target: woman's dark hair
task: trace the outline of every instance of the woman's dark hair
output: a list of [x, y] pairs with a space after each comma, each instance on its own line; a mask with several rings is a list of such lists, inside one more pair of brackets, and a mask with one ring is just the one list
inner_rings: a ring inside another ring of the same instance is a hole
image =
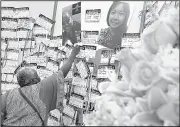
[[39, 83], [41, 80], [37, 73], [34, 69], [28, 68], [24, 68], [18, 72], [17, 75], [17, 79], [18, 83], [20, 86], [21, 87], [27, 86]]
[[120, 30], [123, 31], [120, 33], [125, 33], [127, 30], [127, 24], [130, 13], [130, 8], [128, 3], [126, 3], [118, 1], [114, 1], [109, 9], [107, 16], [107, 25], [110, 26], [109, 21], [109, 16], [113, 8], [114, 9], [117, 5], [122, 4], [123, 4], [123, 9], [125, 14], [125, 18], [123, 22], [122, 26], [120, 26]]

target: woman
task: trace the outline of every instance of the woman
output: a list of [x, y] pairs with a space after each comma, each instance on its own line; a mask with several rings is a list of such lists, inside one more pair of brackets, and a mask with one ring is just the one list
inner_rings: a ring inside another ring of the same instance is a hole
[[98, 40], [98, 44], [99, 44], [105, 47], [100, 49], [96, 52], [96, 56], [94, 60], [93, 58], [92, 61], [96, 66], [97, 67], [99, 66], [101, 59], [102, 51], [105, 50], [111, 50], [116, 48], [120, 48], [121, 46], [121, 42], [123, 34], [124, 33], [126, 33], [127, 29], [127, 24], [130, 12], [130, 8], [128, 3], [120, 2], [121, 1], [117, 1], [113, 2], [108, 12], [107, 17], [107, 24], [109, 27], [102, 30], [101, 29], [100, 35]]
[[[20, 89], [14, 89], [2, 95], [1, 96], [1, 116], [2, 118], [2, 113], [5, 118], [1, 123], [6, 126], [43, 126], [47, 125], [47, 121], [48, 115], [50, 111], [55, 109], [56, 108], [60, 110], [62, 110], [63, 106], [64, 92], [64, 88], [63, 81], [69, 71], [76, 56], [79, 52], [80, 50], [79, 46], [75, 46], [70, 56], [66, 62], [61, 68], [59, 71], [53, 74], [49, 77], [44, 79], [41, 81], [36, 71], [32, 69], [28, 68], [23, 68], [18, 71], [17, 76], [18, 84], [20, 85]], [[29, 99], [30, 103], [28, 101]]]
[[113, 3], [110, 8], [107, 15], [107, 24], [109, 27], [102, 30], [101, 30], [98, 42], [98, 44], [102, 45], [108, 48], [113, 49], [121, 46], [121, 42], [123, 34], [124, 33], [126, 33], [127, 29], [127, 24], [130, 12], [130, 8], [128, 3], [121, 2], [117, 1], [119, 2], [113, 2]]

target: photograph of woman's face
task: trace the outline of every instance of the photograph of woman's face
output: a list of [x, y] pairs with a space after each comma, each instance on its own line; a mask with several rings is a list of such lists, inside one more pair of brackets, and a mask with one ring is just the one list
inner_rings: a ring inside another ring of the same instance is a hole
[[123, 8], [123, 4], [120, 4], [118, 5], [114, 8], [111, 10], [109, 17], [109, 23], [110, 27], [115, 28], [116, 28], [123, 24], [125, 17], [124, 9]]

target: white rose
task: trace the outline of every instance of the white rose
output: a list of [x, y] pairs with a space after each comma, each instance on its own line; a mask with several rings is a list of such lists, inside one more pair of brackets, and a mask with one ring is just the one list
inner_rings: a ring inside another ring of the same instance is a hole
[[129, 83], [130, 81], [129, 72], [130, 74], [131, 69], [134, 65], [134, 64], [140, 60], [142, 60], [151, 61], [152, 59], [151, 53], [150, 55], [148, 52], [141, 48], [134, 49], [124, 48], [126, 49], [122, 49], [119, 54], [117, 54], [115, 59], [119, 61], [120, 61], [121, 65], [122, 65], [121, 68], [121, 72], [123, 77], [122, 77], [125, 82]]
[[129, 48], [125, 48], [121, 50], [115, 57], [116, 60], [120, 61], [122, 65], [126, 66], [129, 71], [130, 71], [133, 65], [133, 62], [134, 64], [137, 60], [133, 57], [131, 50]]
[[169, 11], [169, 15], [167, 17], [163, 18], [161, 19], [168, 24], [174, 31], [179, 37], [179, 8], [171, 8]]
[[179, 84], [178, 86], [172, 85], [168, 85], [168, 90], [167, 95], [168, 99], [172, 101], [172, 102], [180, 100], [179, 99]]
[[165, 45], [169, 43], [173, 45], [177, 42], [178, 37], [177, 35], [167, 23], [161, 20], [158, 20], [156, 21], [142, 33], [142, 38], [144, 46], [150, 53], [155, 54], [156, 54], [160, 45]]
[[129, 101], [125, 107], [124, 108], [127, 114], [131, 117], [134, 115], [136, 115], [134, 114], [138, 111], [135, 109], [137, 109], [135, 101], [131, 101], [133, 100]]
[[162, 126], [163, 124], [163, 123], [158, 117], [155, 113], [145, 112], [139, 112], [141, 113], [137, 113], [134, 117], [133, 115], [132, 121], [138, 126]]
[[158, 53], [156, 55], [153, 60], [157, 62], [156, 63], [163, 67], [167, 69], [179, 69], [179, 49], [177, 48], [173, 48], [172, 45], [168, 44], [167, 46], [160, 46], [159, 49]]
[[111, 82], [106, 81], [108, 82], [103, 82], [99, 83], [98, 88], [99, 92], [101, 93], [105, 93], [108, 87], [110, 86]]
[[160, 119], [164, 121], [170, 121], [177, 126], [179, 125], [179, 102], [175, 103], [169, 103], [160, 107], [157, 111], [157, 114]]
[[148, 102], [147, 99], [139, 98], [140, 97], [136, 98], [136, 103], [138, 104], [136, 104], [139, 109], [139, 113], [141, 111], [142, 112], [146, 112], [150, 111], [148, 106]]
[[151, 111], [155, 111], [160, 107], [165, 104], [168, 103], [168, 100], [166, 96], [163, 91], [159, 88], [158, 87], [155, 87], [151, 88], [151, 89], [148, 94], [148, 106]]
[[130, 76], [131, 78], [133, 83], [132, 84], [133, 86], [132, 87], [139, 90], [147, 90], [153, 86], [154, 82], [156, 82], [158, 79], [160, 74], [159, 73], [159, 69], [156, 65], [156, 64], [142, 60], [138, 62], [133, 66], [132, 70], [131, 68]]
[[119, 116], [125, 116], [126, 114], [122, 108], [118, 105], [117, 104], [117, 103], [113, 101], [109, 101], [111, 102], [107, 102], [103, 104], [105, 105], [108, 110], [109, 108], [110, 113], [111, 111], [112, 117], [114, 117], [116, 119], [118, 119]]

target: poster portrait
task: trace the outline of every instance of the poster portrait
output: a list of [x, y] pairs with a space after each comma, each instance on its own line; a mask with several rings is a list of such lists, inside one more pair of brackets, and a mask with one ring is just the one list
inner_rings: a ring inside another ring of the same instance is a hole
[[63, 33], [62, 31], [63, 42], [62, 42], [64, 46], [69, 40], [72, 44], [74, 44], [80, 42], [81, 42], [81, 2], [79, 2], [74, 4], [73, 4], [62, 9], [62, 25]]
[[[112, 49], [116, 48], [121, 45], [122, 37], [123, 37], [123, 33], [139, 33], [140, 26], [141, 22], [141, 18], [137, 16], [139, 16], [139, 12], [143, 10], [144, 1], [141, 1], [95, 1], [97, 2], [92, 1], [83, 1], [82, 4], [82, 22], [81, 27], [82, 31], [98, 31], [98, 35], [96, 39], [96, 44], [97, 44], [104, 47]], [[94, 43], [94, 41], [90, 41], [85, 38], [84, 43]], [[85, 33], [81, 34], [84, 35], [84, 34]]]

